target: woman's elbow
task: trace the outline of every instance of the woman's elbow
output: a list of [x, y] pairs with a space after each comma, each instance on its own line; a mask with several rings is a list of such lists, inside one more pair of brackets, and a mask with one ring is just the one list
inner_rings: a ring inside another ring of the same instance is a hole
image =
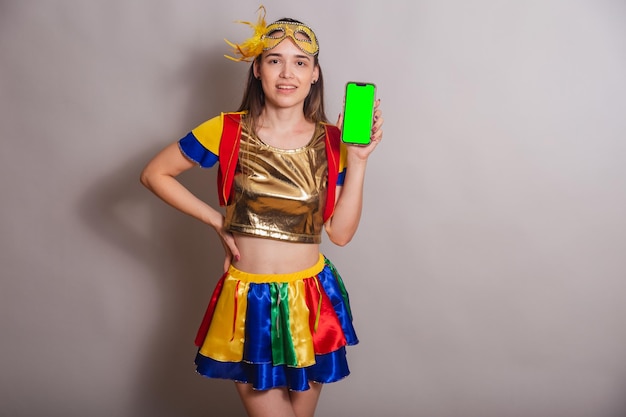
[[342, 247], [347, 245], [352, 239], [353, 235], [345, 234], [337, 234], [329, 233], [328, 235], [331, 242], [336, 245]]
[[145, 168], [144, 168], [140, 174], [139, 179], [140, 183], [144, 186], [149, 189], [151, 189], [151, 183], [150, 178], [151, 176], [149, 171], [147, 167]]

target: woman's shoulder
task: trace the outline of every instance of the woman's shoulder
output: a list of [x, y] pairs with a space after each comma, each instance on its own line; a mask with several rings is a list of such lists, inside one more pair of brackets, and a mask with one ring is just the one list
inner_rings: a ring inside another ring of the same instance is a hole
[[323, 128], [326, 135], [329, 141], [334, 145], [338, 147], [340, 144], [340, 138], [341, 132], [339, 128], [335, 125], [327, 122], [319, 122], [319, 125]]
[[221, 136], [222, 131], [225, 123], [233, 122], [234, 123], [239, 123], [241, 119], [247, 112], [223, 112], [209, 119], [192, 129], [192, 133], [198, 138], [203, 137], [210, 137]]

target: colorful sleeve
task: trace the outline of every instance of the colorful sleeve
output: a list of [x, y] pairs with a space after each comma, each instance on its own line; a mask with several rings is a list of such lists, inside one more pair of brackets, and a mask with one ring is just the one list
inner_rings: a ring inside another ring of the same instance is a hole
[[182, 153], [189, 159], [204, 168], [213, 167], [218, 160], [219, 152], [219, 145], [221, 138], [223, 126], [223, 120], [222, 116], [217, 116], [205, 122], [191, 131], [186, 136], [179, 140], [179, 147]]
[[345, 175], [347, 167], [347, 149], [345, 144], [342, 141], [340, 144], [340, 157], [338, 175], [336, 185], [339, 186], [343, 186], [345, 178]]

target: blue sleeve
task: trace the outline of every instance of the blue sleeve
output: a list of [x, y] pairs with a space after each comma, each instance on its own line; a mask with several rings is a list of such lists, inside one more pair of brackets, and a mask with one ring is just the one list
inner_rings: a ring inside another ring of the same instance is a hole
[[345, 178], [346, 170], [347, 169], [343, 169], [342, 171], [338, 173], [338, 175], [336, 183], [337, 186], [343, 186]]
[[188, 159], [196, 163], [203, 168], [209, 168], [215, 165], [218, 160], [218, 155], [205, 148], [197, 139], [191, 131], [186, 136], [179, 140], [178, 144], [181, 151]]

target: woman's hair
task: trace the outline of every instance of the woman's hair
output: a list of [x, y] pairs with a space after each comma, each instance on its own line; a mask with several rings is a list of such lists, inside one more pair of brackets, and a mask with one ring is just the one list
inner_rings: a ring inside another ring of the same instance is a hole
[[[260, 115], [265, 104], [265, 98], [261, 82], [254, 74], [254, 64], [259, 65], [262, 57], [260, 54], [251, 65], [248, 74], [248, 78], [241, 103], [237, 111], [248, 111], [248, 115], [252, 126], [256, 126], [256, 120]], [[328, 122], [324, 108], [324, 86], [322, 70], [319, 64], [318, 55], [314, 55], [314, 65], [318, 67], [319, 72], [319, 76], [316, 83], [312, 84], [309, 94], [305, 100], [303, 111], [306, 119], [313, 122]], [[288, 18], [279, 19], [279, 20], [302, 24], [302, 22]]]

